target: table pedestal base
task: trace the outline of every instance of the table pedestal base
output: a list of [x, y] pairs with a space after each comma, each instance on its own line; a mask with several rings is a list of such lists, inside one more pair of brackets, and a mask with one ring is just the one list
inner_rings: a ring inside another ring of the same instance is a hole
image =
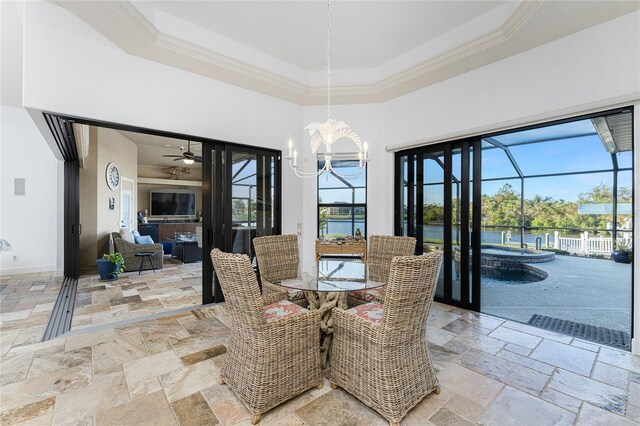
[[322, 367], [325, 368], [329, 363], [331, 348], [333, 337], [333, 327], [332, 314], [333, 308], [337, 306], [342, 309], [347, 309], [347, 292], [327, 292], [303, 291], [309, 303], [309, 310], [321, 310], [320, 326], [321, 330], [321, 342], [320, 349], [321, 353]]

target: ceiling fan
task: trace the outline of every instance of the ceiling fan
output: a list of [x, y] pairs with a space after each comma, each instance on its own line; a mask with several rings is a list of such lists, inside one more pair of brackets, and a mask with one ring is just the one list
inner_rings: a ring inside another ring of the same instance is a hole
[[172, 158], [176, 158], [172, 161], [178, 161], [182, 160], [184, 163], [189, 165], [195, 162], [202, 163], [202, 156], [197, 156], [191, 151], [190, 146], [190, 141], [188, 141], [188, 146], [187, 151], [180, 155], [163, 155], [163, 157]]

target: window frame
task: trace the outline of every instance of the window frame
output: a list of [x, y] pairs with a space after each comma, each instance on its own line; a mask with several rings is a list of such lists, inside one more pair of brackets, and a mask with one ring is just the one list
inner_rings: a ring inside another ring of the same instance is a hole
[[[364, 229], [361, 236], [366, 240], [368, 229], [368, 211], [367, 207], [368, 201], [368, 175], [367, 162], [363, 164], [364, 172], [364, 203], [320, 203], [320, 180], [324, 175], [324, 173], [316, 178], [316, 233], [318, 240], [321, 236], [320, 223], [320, 210], [323, 208], [339, 207], [337, 208], [363, 208], [364, 212]], [[317, 167], [320, 171], [320, 163], [325, 160], [317, 159]], [[354, 160], [352, 159], [340, 159], [335, 161]]]

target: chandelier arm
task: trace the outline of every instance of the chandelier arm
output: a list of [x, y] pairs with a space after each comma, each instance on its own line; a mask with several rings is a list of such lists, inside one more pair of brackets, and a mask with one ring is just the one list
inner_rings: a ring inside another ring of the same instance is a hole
[[331, 173], [335, 175], [344, 179], [352, 179], [361, 176], [364, 171], [364, 167], [361, 171], [354, 174], [342, 174], [335, 172], [336, 171], [332, 169]]
[[325, 173], [323, 171], [323, 173], [307, 175], [302, 175], [297, 172], [295, 172], [296, 176], [299, 178], [305, 179], [316, 178]]
[[298, 170], [296, 166], [295, 168], [292, 163], [291, 159], [289, 159], [289, 167], [293, 170], [296, 175], [296, 176], [304, 178], [307, 177], [316, 177], [328, 172], [325, 166], [320, 171], [316, 172], [306, 172]]

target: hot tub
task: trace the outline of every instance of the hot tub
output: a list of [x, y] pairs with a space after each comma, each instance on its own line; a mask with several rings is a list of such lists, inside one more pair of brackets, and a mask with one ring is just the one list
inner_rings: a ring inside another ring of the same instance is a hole
[[[556, 254], [552, 252], [531, 250], [531, 249], [489, 245], [481, 245], [481, 268], [484, 270], [496, 269], [497, 270], [524, 271], [540, 279], [546, 279], [548, 275], [547, 273], [530, 265], [531, 264], [549, 262], [555, 260]], [[460, 261], [460, 251], [459, 247], [455, 247], [454, 252], [454, 257], [457, 263]]]

